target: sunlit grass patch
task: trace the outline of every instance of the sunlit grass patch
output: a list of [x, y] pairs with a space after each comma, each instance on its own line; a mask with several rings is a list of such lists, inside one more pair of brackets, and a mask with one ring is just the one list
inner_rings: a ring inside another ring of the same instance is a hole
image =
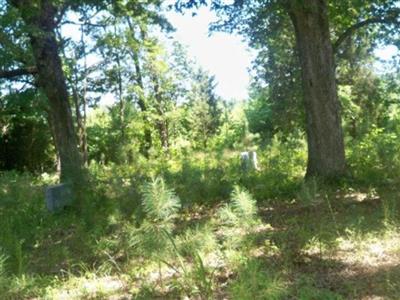
[[228, 286], [228, 291], [230, 299], [240, 300], [255, 299], [275, 300], [282, 299], [288, 294], [288, 284], [279, 273], [269, 270], [267, 266], [261, 262], [251, 258], [238, 268], [236, 278], [231, 281]]
[[352, 231], [349, 230], [347, 236], [338, 238], [338, 246], [336, 255], [338, 259], [347, 263], [355, 264], [366, 267], [380, 267], [384, 266], [397, 265], [400, 258], [400, 232], [397, 230], [386, 230], [383, 232], [369, 233], [361, 237]]
[[112, 296], [118, 299], [117, 296], [122, 296], [126, 295], [127, 283], [122, 279], [115, 276], [100, 276], [93, 273], [87, 274], [78, 277], [74, 276], [54, 287], [47, 288], [43, 299], [66, 299], [70, 300], [87, 299], [108, 299]]

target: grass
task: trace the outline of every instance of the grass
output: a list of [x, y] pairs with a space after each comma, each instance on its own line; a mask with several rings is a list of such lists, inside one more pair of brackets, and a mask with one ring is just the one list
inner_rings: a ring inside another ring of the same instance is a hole
[[[216, 165], [204, 165], [200, 162], [185, 161], [166, 170], [154, 172], [164, 174], [165, 180], [141, 173], [133, 167], [92, 167], [91, 171], [95, 179], [85, 199], [82, 212], [67, 211], [54, 215], [47, 213], [44, 207], [44, 187], [56, 179], [50, 175], [35, 177], [27, 174], [1, 173], [0, 180], [0, 292], [2, 299], [185, 299], [321, 299], [400, 299], [400, 214], [398, 185], [376, 184], [368, 185], [347, 181], [338, 186], [325, 186], [314, 180], [302, 184], [293, 173], [280, 183], [279, 176], [284, 176], [284, 167], [273, 160], [266, 163], [273, 169], [249, 174], [245, 178], [233, 169], [223, 170]], [[259, 186], [275, 172], [280, 175], [272, 181], [278, 186]], [[204, 172], [211, 174], [212, 181], [201, 177]], [[191, 192], [203, 194], [201, 202]], [[279, 186], [284, 192], [275, 194]], [[199, 179], [199, 185], [190, 190]], [[217, 189], [223, 183], [228, 185]]]

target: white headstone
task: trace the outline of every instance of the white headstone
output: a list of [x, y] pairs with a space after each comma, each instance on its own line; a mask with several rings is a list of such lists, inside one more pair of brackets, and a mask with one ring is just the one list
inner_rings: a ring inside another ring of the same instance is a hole
[[252, 165], [252, 166], [255, 170], [259, 170], [258, 165], [257, 153], [255, 151], [251, 151], [250, 154], [250, 158]]
[[241, 165], [242, 170], [246, 172], [252, 170], [259, 170], [258, 166], [257, 153], [254, 151], [245, 151], [240, 153], [240, 157]]

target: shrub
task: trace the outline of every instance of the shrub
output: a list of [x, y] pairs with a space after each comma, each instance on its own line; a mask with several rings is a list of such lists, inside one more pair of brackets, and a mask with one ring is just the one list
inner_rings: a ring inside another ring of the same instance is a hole
[[400, 161], [398, 153], [400, 152], [400, 145], [396, 134], [384, 131], [384, 129], [375, 127], [360, 140], [356, 141], [352, 145], [348, 147], [348, 160], [356, 179], [357, 180], [363, 183], [387, 183], [392, 180], [400, 177]]

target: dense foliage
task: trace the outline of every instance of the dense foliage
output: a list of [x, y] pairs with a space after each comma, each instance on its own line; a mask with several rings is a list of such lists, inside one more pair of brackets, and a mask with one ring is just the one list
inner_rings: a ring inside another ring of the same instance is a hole
[[[217, 79], [192, 60], [184, 46], [167, 38], [173, 29], [164, 15], [166, 9], [194, 9], [206, 1], [176, 1], [169, 6], [159, 0], [137, 1], [0, 0], [0, 299], [11, 299], [156, 299], [382, 299], [399, 299], [400, 279], [398, 264], [400, 244], [399, 222], [400, 146], [400, 58], [396, 51], [391, 59], [381, 60], [376, 50], [399, 47], [399, 1], [318, 1], [327, 4], [330, 39], [335, 62], [334, 69], [346, 157], [346, 173], [332, 181], [317, 177], [304, 178], [309, 160], [309, 126], [304, 89], [304, 68], [288, 2], [314, 12], [313, 1], [210, 1], [210, 8], [220, 17], [211, 30], [223, 30], [242, 35], [257, 53], [253, 65], [249, 99], [225, 100], [216, 93]], [[46, 210], [44, 199], [46, 187], [59, 183], [65, 165], [64, 136], [59, 133], [63, 124], [74, 134], [68, 142], [79, 154], [84, 175], [75, 205], [53, 215]], [[59, 60], [61, 69], [48, 77], [64, 81], [65, 88], [52, 93], [53, 84], [43, 83], [44, 68], [35, 46], [49, 33], [45, 50], [57, 49], [52, 59]], [[71, 118], [55, 118], [54, 95], [67, 95], [64, 109]], [[256, 165], [242, 159], [254, 151], [258, 155]]]

